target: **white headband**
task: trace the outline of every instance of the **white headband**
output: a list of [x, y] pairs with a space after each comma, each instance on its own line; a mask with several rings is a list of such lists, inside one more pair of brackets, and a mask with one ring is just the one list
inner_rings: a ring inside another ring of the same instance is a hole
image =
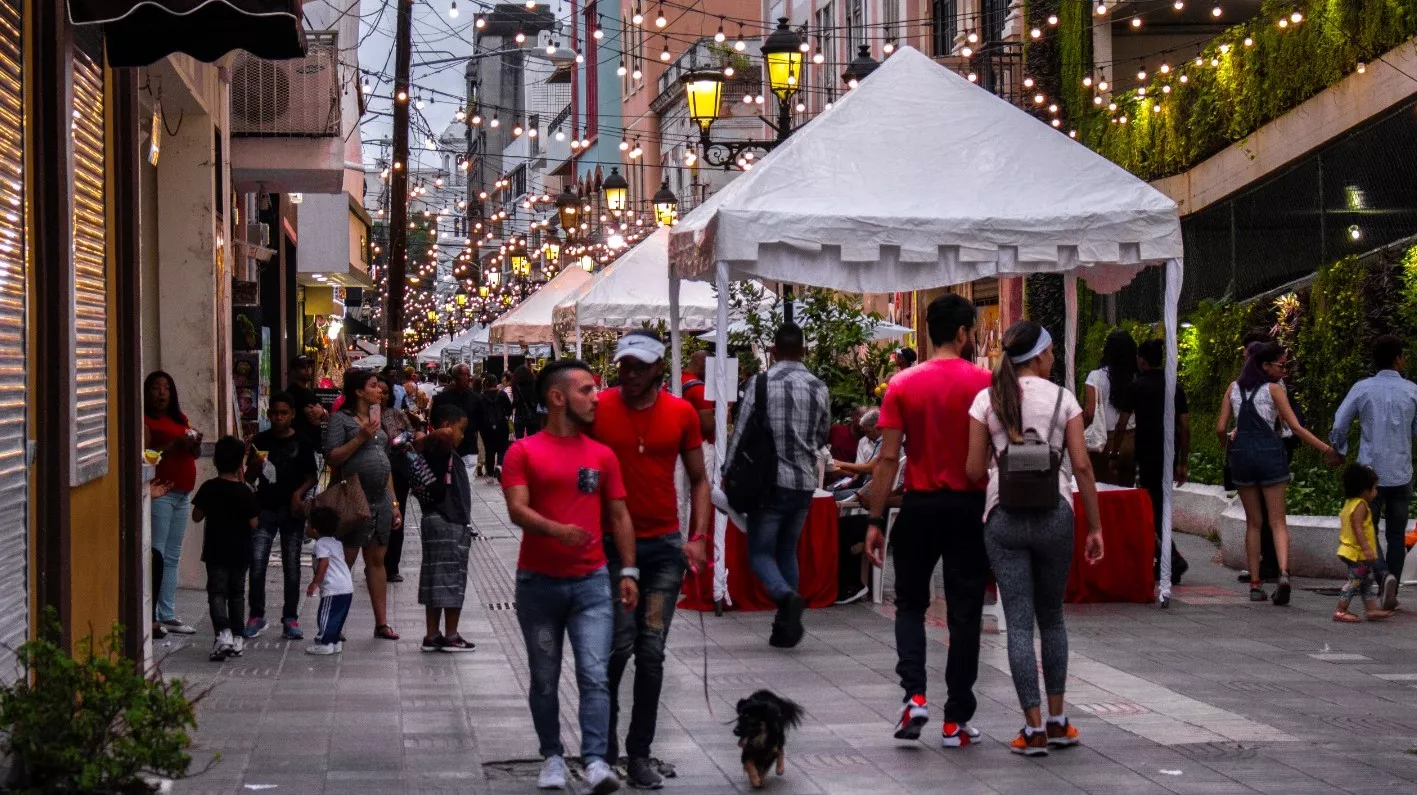
[[1033, 348], [1026, 353], [1021, 355], [1010, 356], [1011, 362], [1015, 364], [1021, 364], [1031, 360], [1042, 354], [1053, 342], [1051, 336], [1046, 328], [1042, 328], [1039, 338]]

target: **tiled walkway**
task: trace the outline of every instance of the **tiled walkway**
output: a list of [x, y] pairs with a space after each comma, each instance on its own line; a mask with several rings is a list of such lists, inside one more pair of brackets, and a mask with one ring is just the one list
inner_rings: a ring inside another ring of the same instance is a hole
[[[1086, 745], [1035, 761], [1014, 757], [1004, 747], [1021, 726], [1001, 635], [986, 634], [979, 687], [981, 744], [947, 752], [934, 741], [902, 745], [889, 732], [898, 700], [890, 606], [857, 605], [808, 613], [808, 638], [788, 653], [767, 647], [768, 614], [677, 614], [670, 638], [656, 754], [678, 768], [665, 792], [716, 794], [748, 790], [729, 725], [733, 703], [754, 689], [767, 686], [804, 704], [809, 719], [790, 739], [787, 776], [770, 780], [767, 793], [791, 793], [1300, 793], [1417, 791], [1417, 659], [1417, 609], [1383, 625], [1335, 625], [1329, 620], [1334, 598], [1299, 589], [1289, 609], [1249, 604], [1230, 572], [1208, 562], [1213, 550], [1204, 540], [1183, 537], [1193, 574], [1166, 612], [1145, 604], [1070, 607], [1070, 712]], [[205, 660], [210, 637], [203, 592], [182, 591], [178, 606], [201, 630], [194, 640], [163, 646], [165, 672], [214, 689], [200, 705], [196, 770], [221, 753], [208, 772], [178, 784], [176, 792], [360, 793], [533, 793], [536, 743], [527, 708], [525, 654], [514, 617], [512, 582], [519, 533], [507, 523], [499, 491], [476, 484], [474, 522], [483, 534], [474, 544], [463, 634], [479, 646], [469, 655], [421, 654], [422, 608], [415, 603], [420, 543], [412, 530], [405, 551], [406, 582], [391, 587], [391, 616], [404, 638], [397, 643], [375, 640], [361, 572], [344, 655], [314, 658], [268, 631], [240, 659], [217, 665]], [[943, 684], [944, 637], [942, 605], [931, 622], [931, 682]], [[562, 685], [565, 741], [575, 749], [574, 688], [568, 678]], [[703, 671], [706, 646], [711, 712], [705, 702]], [[313, 624], [314, 600], [306, 600], [301, 616]], [[270, 587], [278, 591], [279, 566], [271, 568]]]

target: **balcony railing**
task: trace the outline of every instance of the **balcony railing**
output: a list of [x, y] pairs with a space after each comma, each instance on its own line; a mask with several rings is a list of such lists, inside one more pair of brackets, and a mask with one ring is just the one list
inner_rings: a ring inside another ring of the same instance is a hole
[[982, 45], [974, 57], [973, 64], [980, 86], [1011, 103], [1026, 109], [1030, 108], [1031, 94], [1023, 86], [1023, 44], [1018, 42], [989, 42]]
[[281, 61], [263, 60], [243, 52], [233, 62], [231, 88], [232, 110], [231, 131], [234, 136], [330, 137], [342, 135], [341, 90], [338, 38], [336, 31], [308, 32], [308, 52], [304, 58]]

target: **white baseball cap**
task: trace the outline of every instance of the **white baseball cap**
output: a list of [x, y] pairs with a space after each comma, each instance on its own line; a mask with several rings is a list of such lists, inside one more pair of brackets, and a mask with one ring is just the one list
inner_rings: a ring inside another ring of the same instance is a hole
[[618, 341], [614, 357], [616, 363], [627, 357], [632, 357], [646, 364], [652, 364], [662, 360], [666, 349], [664, 344], [654, 337], [647, 334], [630, 333], [624, 336]]

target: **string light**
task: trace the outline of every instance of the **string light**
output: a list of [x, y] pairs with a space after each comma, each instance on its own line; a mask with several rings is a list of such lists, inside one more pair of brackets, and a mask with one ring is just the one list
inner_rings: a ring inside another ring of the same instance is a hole
[[744, 52], [746, 49], [746, 44], [743, 39], [742, 32], [742, 24], [739, 23], [737, 35], [733, 46], [735, 51], [740, 52]]
[[637, 64], [632, 73], [632, 78], [637, 81], [641, 80], [643, 75], [642, 71]]
[[662, 50], [659, 56], [660, 60], [664, 62], [670, 61], [672, 57], [668, 47], [667, 37], [665, 37]]
[[597, 24], [592, 33], [592, 37], [598, 41], [602, 39], [604, 35], [603, 31], [599, 25]]
[[1135, 29], [1141, 28], [1143, 23], [1142, 18], [1138, 16], [1139, 17], [1133, 17], [1131, 21], [1131, 27]]
[[617, 70], [617, 75], [624, 78], [628, 71], [626, 67], [623, 58], [619, 63]]
[[894, 37], [887, 39], [883, 46], [883, 51], [886, 55], [890, 55], [895, 51]]
[[663, 12], [663, 6], [661, 2], [658, 7], [658, 12], [655, 21], [655, 26], [660, 29], [662, 29], [667, 26], [668, 22]]
[[725, 77], [730, 78], [734, 76], [735, 70], [731, 64], [729, 64], [724, 67], [723, 73]]
[[1034, 40], [1041, 38], [1042, 32], [1039, 28], [1034, 28], [1030, 30], [1030, 35]]
[[639, 26], [643, 24], [644, 19], [639, 5], [637, 2], [632, 18], [632, 24]]
[[1170, 74], [1171, 68], [1168, 63], [1163, 63], [1159, 68], [1159, 72], [1162, 74]]
[[1047, 19], [1047, 24], [1050, 26], [1057, 26], [1059, 23], [1059, 18], [1055, 15], [1049, 15]]
[[1212, 8], [1211, 15], [1214, 17], [1219, 18], [1223, 13], [1221, 7], [1217, 4]]
[[1252, 37], [1246, 36], [1243, 41], [1243, 45], [1247, 48], [1253, 46], [1254, 41]]
[[1095, 9], [1095, 13], [1099, 16], [1106, 15], [1108, 10], [1104, 2], [1099, 2]]
[[485, 17], [479, 16], [475, 18], [474, 26], [479, 30], [485, 28], [486, 24]]
[[726, 38], [723, 28], [723, 17], [719, 17], [719, 25], [714, 37], [715, 43], [721, 44], [725, 42]]
[[526, 35], [520, 29], [515, 33], [514, 39], [517, 44], [523, 44], [526, 40]]
[[1173, 8], [1177, 11], [1184, 10], [1185, 6], [1184, 0], [1176, 0], [1173, 4]]
[[453, 0], [449, 9], [448, 16], [453, 19], [455, 19], [459, 16], [459, 12], [456, 0]]
[[1145, 81], [1147, 78], [1147, 73], [1144, 64], [1138, 69], [1137, 75], [1137, 79], [1140, 81]]

